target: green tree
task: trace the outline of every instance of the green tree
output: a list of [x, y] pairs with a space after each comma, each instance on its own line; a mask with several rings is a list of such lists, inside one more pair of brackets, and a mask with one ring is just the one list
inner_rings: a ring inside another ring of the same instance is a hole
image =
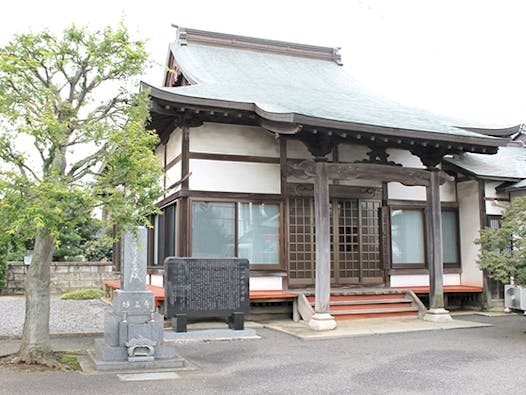
[[148, 118], [148, 91], [138, 92], [135, 77], [141, 75], [148, 62], [148, 56], [143, 42], [131, 38], [123, 24], [94, 32], [72, 25], [58, 37], [48, 32], [17, 35], [0, 50], [0, 189], [0, 211], [9, 213], [10, 221], [1, 221], [5, 233], [24, 240], [34, 239], [33, 259], [26, 276], [26, 311], [19, 360], [27, 363], [48, 362], [50, 357], [49, 338], [50, 293], [49, 288], [50, 263], [61, 234], [86, 220], [95, 209], [104, 210], [122, 232], [139, 224], [147, 224], [147, 215], [156, 211], [154, 202], [162, 192], [159, 186], [160, 166], [152, 152], [158, 140], [155, 133], [144, 128]]
[[500, 228], [487, 228], [480, 231], [480, 238], [475, 242], [480, 245], [479, 264], [480, 268], [486, 270], [490, 276], [504, 283], [509, 283], [511, 276], [515, 281], [517, 285], [526, 286], [526, 197], [514, 199], [502, 217]]

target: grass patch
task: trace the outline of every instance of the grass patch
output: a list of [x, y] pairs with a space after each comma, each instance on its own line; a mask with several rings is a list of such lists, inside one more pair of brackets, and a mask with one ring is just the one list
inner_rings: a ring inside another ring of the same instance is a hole
[[66, 300], [80, 300], [99, 299], [103, 297], [105, 292], [99, 289], [87, 289], [85, 290], [80, 290], [67, 293], [61, 296], [61, 299]]
[[82, 369], [78, 360], [78, 355], [70, 354], [62, 354], [60, 357], [60, 362], [62, 365], [66, 370], [79, 371]]

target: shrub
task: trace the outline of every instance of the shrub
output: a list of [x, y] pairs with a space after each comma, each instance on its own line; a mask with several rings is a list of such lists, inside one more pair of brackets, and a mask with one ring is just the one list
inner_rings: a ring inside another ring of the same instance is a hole
[[61, 299], [66, 300], [80, 300], [99, 299], [103, 297], [104, 296], [104, 292], [102, 290], [98, 289], [86, 289], [84, 290], [80, 290], [67, 293], [63, 295], [62, 295]]

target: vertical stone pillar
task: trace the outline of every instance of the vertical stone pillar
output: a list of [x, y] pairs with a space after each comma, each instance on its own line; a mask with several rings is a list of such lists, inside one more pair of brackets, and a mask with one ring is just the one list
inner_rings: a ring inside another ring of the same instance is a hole
[[331, 294], [330, 283], [330, 223], [329, 200], [329, 184], [327, 164], [325, 158], [317, 158], [315, 172], [316, 170], [314, 189], [315, 213], [316, 260], [315, 289], [315, 312], [309, 323], [310, 328], [317, 331], [330, 330], [336, 328], [336, 321], [329, 312], [330, 294]]
[[181, 367], [185, 361], [177, 357], [174, 346], [164, 343], [164, 317], [155, 311], [154, 293], [146, 288], [147, 264], [147, 254], [146, 250], [147, 234], [146, 228], [140, 226], [135, 234], [129, 232], [123, 235], [121, 242], [121, 289], [114, 291], [111, 311], [107, 311], [105, 315], [105, 326], [104, 339], [95, 339], [95, 354], [91, 355], [97, 370], [113, 370], [155, 368]]
[[452, 319], [448, 311], [444, 309], [443, 278], [442, 230], [439, 182], [439, 169], [435, 167], [430, 169], [430, 185], [426, 187], [427, 203], [428, 214], [427, 217], [427, 232], [428, 246], [427, 253], [429, 269], [430, 287], [429, 299], [430, 301], [430, 308], [424, 317], [424, 320], [438, 322], [448, 321]]

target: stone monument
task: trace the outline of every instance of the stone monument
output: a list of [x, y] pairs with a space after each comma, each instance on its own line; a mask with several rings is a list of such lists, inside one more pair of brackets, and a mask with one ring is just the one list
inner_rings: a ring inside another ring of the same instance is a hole
[[165, 307], [165, 316], [172, 319], [172, 327], [177, 332], [187, 332], [187, 318], [220, 317], [228, 317], [229, 328], [236, 330], [244, 330], [244, 318], [250, 311], [249, 286], [250, 269], [248, 260], [243, 258], [193, 258], [167, 257], [164, 263]]
[[176, 355], [175, 346], [163, 343], [164, 333], [164, 317], [155, 311], [154, 293], [146, 289], [146, 282], [147, 250], [146, 252], [147, 230], [143, 227], [139, 227], [136, 234], [128, 232], [123, 235], [121, 242], [121, 276], [120, 281], [121, 289], [114, 291], [111, 311], [106, 311], [104, 327], [104, 338], [95, 340], [96, 351], [92, 358], [95, 363], [97, 370], [130, 370], [175, 368], [184, 366], [184, 360]]

